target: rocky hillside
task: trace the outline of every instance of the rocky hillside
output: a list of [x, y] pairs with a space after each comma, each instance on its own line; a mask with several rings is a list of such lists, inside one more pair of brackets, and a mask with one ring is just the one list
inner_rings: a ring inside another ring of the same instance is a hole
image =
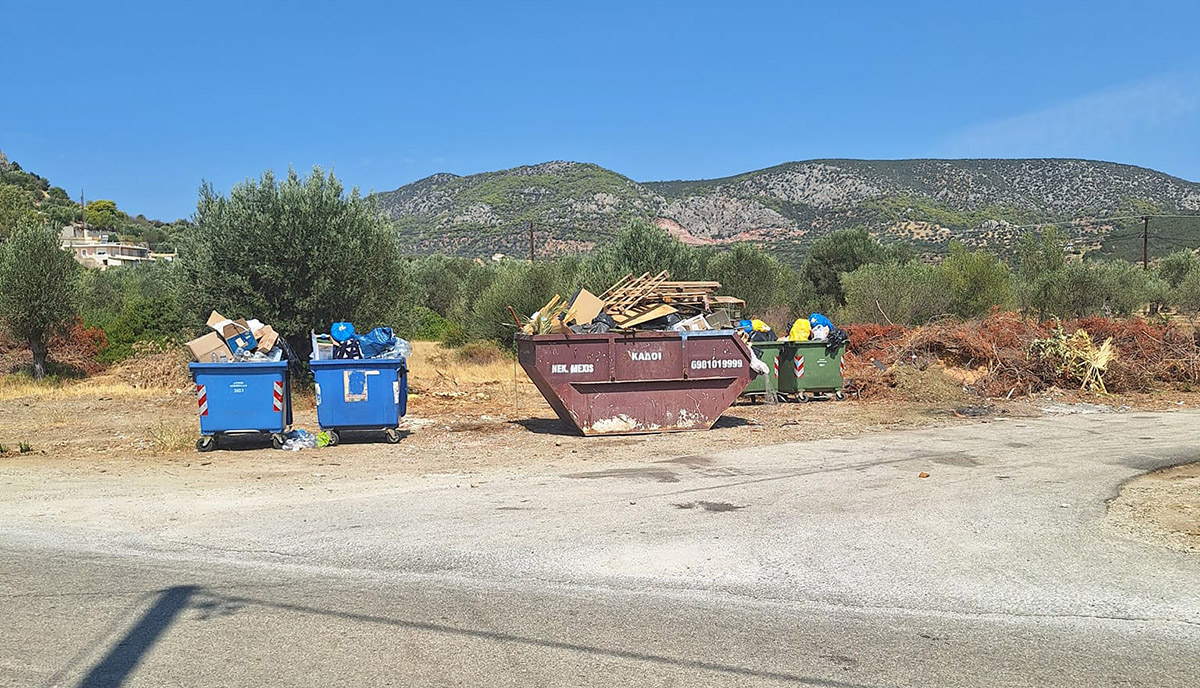
[[[1023, 160], [823, 160], [789, 163], [724, 179], [639, 183], [593, 164], [556, 162], [467, 176], [439, 174], [375, 197], [398, 224], [407, 249], [421, 253], [440, 252], [484, 256], [496, 253], [523, 255], [528, 251], [527, 222], [534, 221], [539, 250], [556, 253], [584, 250], [634, 217], [652, 220], [689, 243], [718, 245], [750, 240], [786, 254], [798, 254], [815, 238], [841, 227], [865, 226], [882, 238], [911, 240], [930, 252], [940, 252], [952, 238], [1005, 252], [1024, 226], [1048, 222], [1072, 222], [1066, 227], [1079, 249], [1121, 254], [1140, 221], [1104, 219], [1148, 213], [1200, 214], [1200, 185], [1143, 168], [1112, 163], [1069, 159], [1031, 159]], [[1156, 222], [1158, 229], [1172, 232], [1171, 243], [1200, 244], [1200, 223]]]

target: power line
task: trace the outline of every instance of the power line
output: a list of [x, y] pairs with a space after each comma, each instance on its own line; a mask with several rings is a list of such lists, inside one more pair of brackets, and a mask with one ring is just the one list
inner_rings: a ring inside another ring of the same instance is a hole
[[1147, 217], [1151, 219], [1200, 219], [1200, 214], [1194, 215], [1158, 215], [1152, 214], [1148, 215], [1101, 217], [1087, 219], [1079, 219], [1020, 225], [1007, 225], [1013, 229], [1024, 229], [1048, 226], [1073, 225], [1083, 225], [1132, 220], [1142, 220]]

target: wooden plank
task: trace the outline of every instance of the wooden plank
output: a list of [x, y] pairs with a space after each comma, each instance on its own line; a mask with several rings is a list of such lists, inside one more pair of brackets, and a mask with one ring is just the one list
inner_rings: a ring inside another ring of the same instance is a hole
[[663, 271], [649, 280], [632, 294], [632, 303], [636, 303], [646, 297], [660, 283], [669, 278], [667, 271]]
[[605, 299], [611, 295], [625, 284], [632, 279], [632, 273], [628, 273], [612, 285], [604, 292], [600, 296], [600, 298]]
[[544, 318], [549, 318], [551, 314], [551, 311], [561, 298], [560, 294], [555, 294], [553, 298], [542, 307], [538, 312], [539, 315]]
[[633, 328], [640, 324], [673, 314], [679, 312], [674, 307], [665, 304], [661, 304], [645, 312], [638, 316], [621, 323], [621, 326], [625, 328]]

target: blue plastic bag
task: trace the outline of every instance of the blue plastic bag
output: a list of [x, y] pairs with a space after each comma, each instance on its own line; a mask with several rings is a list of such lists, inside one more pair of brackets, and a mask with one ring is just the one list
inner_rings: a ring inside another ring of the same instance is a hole
[[331, 336], [333, 340], [340, 343], [346, 341], [355, 335], [354, 325], [349, 322], [335, 322], [331, 329]]
[[352, 335], [359, 341], [362, 358], [374, 358], [391, 349], [397, 342], [392, 329], [388, 327], [378, 327], [366, 334], [358, 334]]
[[815, 328], [819, 326], [824, 326], [831, 331], [833, 330], [833, 324], [827, 317], [819, 313], [812, 313], [809, 319], [811, 328]]

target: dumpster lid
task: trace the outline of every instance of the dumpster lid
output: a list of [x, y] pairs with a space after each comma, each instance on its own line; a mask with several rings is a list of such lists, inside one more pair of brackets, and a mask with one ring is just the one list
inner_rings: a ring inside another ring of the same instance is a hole
[[308, 360], [310, 369], [329, 369], [352, 368], [375, 368], [406, 367], [406, 359], [400, 358], [367, 358], [363, 359], [340, 359]]
[[269, 370], [273, 369], [282, 370], [286, 369], [288, 365], [288, 361], [282, 360], [280, 361], [213, 363], [203, 363], [195, 362], [189, 363], [189, 370], [216, 371], [222, 370], [253, 369]]

